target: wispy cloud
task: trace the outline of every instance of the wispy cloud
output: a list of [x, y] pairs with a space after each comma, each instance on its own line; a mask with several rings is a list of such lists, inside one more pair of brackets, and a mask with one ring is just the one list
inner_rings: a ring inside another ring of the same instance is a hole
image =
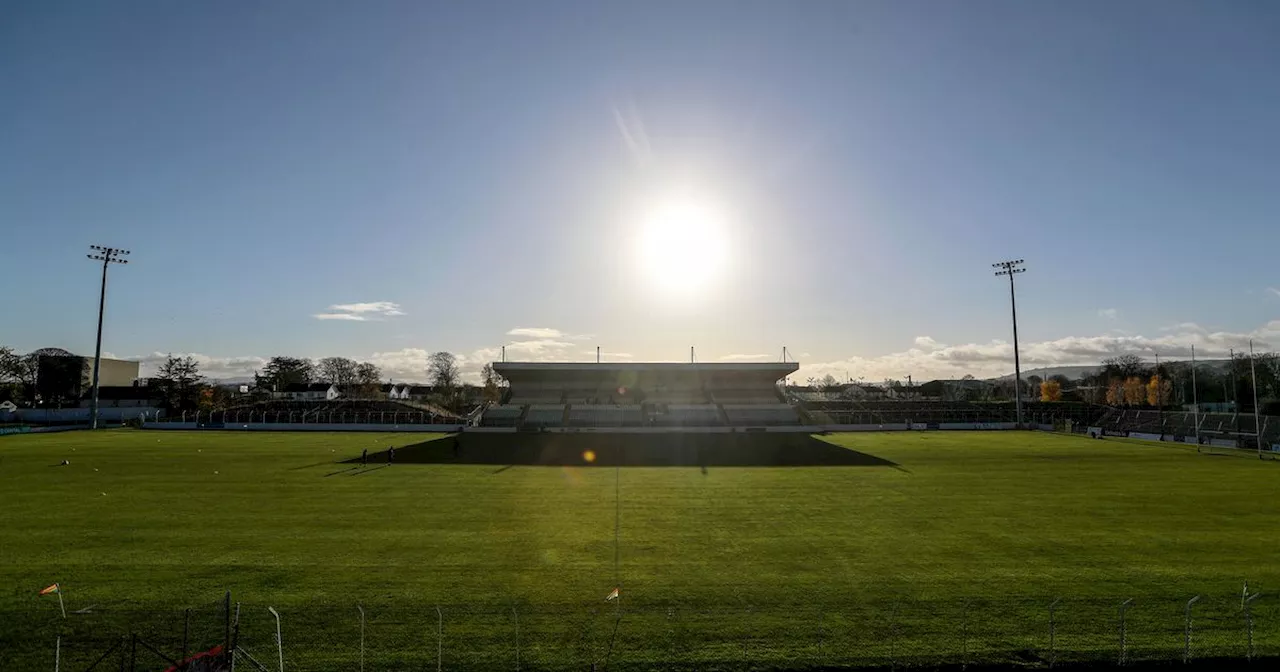
[[729, 354], [718, 357], [719, 361], [731, 362], [738, 361], [744, 362], [753, 361], [760, 361], [769, 359], [770, 355], [766, 354]]
[[616, 106], [613, 109], [614, 119], [620, 133], [631, 155], [641, 166], [649, 161], [652, 154], [651, 146], [641, 118], [633, 103], [626, 114]]
[[1118, 310], [1115, 308], [1107, 308], [1103, 309], [1099, 309], [1097, 312], [1098, 316], [1107, 319], [1113, 320], [1117, 318], [1118, 314]]
[[571, 334], [555, 328], [535, 327], [517, 327], [509, 330], [506, 334], [510, 336], [535, 339], [557, 339], [575, 341], [589, 340], [594, 336], [591, 334]]
[[[625, 359], [629, 360], [635, 357], [632, 353], [622, 352], [610, 352], [601, 350], [600, 354], [602, 361], [606, 361], [612, 359], [616, 360]], [[594, 358], [596, 354], [596, 350], [585, 350], [579, 353], [590, 358]]]
[[1269, 293], [1278, 297], [1280, 297], [1280, 288], [1273, 287], [1269, 287], [1265, 289]]
[[334, 304], [329, 306], [326, 312], [318, 313], [313, 315], [314, 319], [325, 320], [370, 321], [379, 321], [385, 318], [405, 315], [398, 303], [387, 301], [379, 301], [344, 304]]
[[516, 327], [505, 333], [510, 336], [551, 339], [562, 337], [564, 334], [560, 330], [552, 328], [526, 327]]

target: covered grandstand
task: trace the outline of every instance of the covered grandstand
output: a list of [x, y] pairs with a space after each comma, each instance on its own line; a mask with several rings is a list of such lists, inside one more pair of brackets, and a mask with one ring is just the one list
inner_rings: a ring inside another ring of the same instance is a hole
[[624, 363], [564, 363], [494, 362], [493, 369], [511, 384], [503, 402], [486, 410], [481, 421], [484, 426], [534, 430], [554, 428], [657, 428], [801, 426], [801, 416], [779, 391], [778, 382], [799, 368], [795, 362], [730, 364]]

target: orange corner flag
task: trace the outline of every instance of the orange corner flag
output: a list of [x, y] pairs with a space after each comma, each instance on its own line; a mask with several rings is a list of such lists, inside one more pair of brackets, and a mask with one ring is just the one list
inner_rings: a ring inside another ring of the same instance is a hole
[[59, 583], [55, 583], [43, 589], [39, 593], [39, 595], [45, 595], [53, 593], [60, 593]]
[[616, 588], [606, 597], [606, 601], [610, 601], [619, 598], [619, 590], [620, 589]]

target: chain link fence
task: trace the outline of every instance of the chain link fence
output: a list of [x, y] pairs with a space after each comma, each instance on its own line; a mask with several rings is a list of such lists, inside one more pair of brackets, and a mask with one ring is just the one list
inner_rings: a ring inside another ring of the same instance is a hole
[[256, 601], [213, 602], [180, 609], [95, 609], [78, 615], [2, 613], [6, 626], [0, 670], [56, 669], [73, 671], [182, 669], [181, 661], [223, 645], [236, 650], [236, 670], [410, 670], [693, 669], [990, 666], [1048, 667], [1086, 663], [1214, 662], [1280, 658], [1280, 598], [1254, 595], [1249, 599], [1208, 595], [1184, 597], [929, 600], [808, 602], [785, 605], [691, 605], [645, 601], [577, 606], [501, 605], [438, 605], [397, 602], [302, 603], [273, 605]]

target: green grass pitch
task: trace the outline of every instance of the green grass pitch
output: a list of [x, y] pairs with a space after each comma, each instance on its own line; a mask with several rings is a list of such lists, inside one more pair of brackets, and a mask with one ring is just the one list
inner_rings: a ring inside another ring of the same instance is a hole
[[[176, 657], [185, 607], [195, 607], [191, 647], [218, 643], [224, 626], [216, 603], [228, 589], [241, 604], [241, 642], [257, 659], [274, 661], [274, 625], [265, 607], [281, 611], [288, 669], [354, 669], [359, 647], [358, 601], [366, 608], [368, 669], [423, 669], [440, 655], [446, 668], [495, 669], [513, 664], [517, 646], [523, 669], [586, 669], [594, 661], [622, 668], [725, 668], [878, 664], [901, 660], [1046, 661], [1049, 603], [1060, 597], [1054, 655], [1081, 660], [1116, 656], [1118, 604], [1131, 597], [1129, 656], [1171, 658], [1183, 651], [1183, 602], [1200, 593], [1198, 655], [1245, 655], [1247, 633], [1239, 605], [1243, 580], [1262, 595], [1252, 606], [1259, 652], [1280, 652], [1280, 464], [1244, 456], [1196, 454], [1195, 448], [1024, 432], [842, 434], [819, 440], [889, 461], [891, 466], [719, 467], [510, 466], [449, 463], [446, 440], [435, 445], [443, 463], [360, 469], [344, 462], [360, 452], [435, 438], [406, 434], [112, 431], [0, 437], [0, 670], [51, 666], [54, 636], [64, 635], [64, 669], [83, 669], [121, 634], [138, 630]], [[67, 611], [92, 610], [60, 619], [56, 597], [36, 593], [55, 581], [64, 586]], [[616, 549], [622, 608], [603, 599], [615, 586]]]

